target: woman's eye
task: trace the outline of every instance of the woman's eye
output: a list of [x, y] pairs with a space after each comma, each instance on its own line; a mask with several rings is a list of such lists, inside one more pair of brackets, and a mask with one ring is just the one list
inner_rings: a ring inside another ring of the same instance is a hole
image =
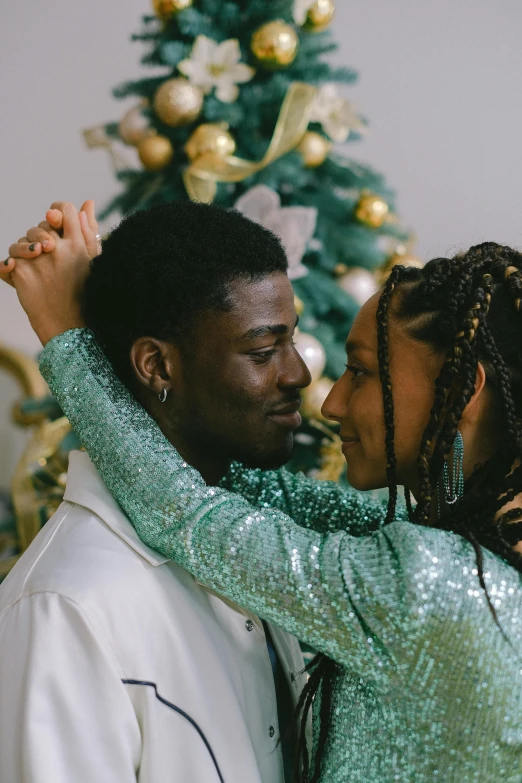
[[352, 365], [347, 364], [346, 369], [352, 374], [354, 378], [357, 378], [365, 374], [364, 370], [354, 365]]

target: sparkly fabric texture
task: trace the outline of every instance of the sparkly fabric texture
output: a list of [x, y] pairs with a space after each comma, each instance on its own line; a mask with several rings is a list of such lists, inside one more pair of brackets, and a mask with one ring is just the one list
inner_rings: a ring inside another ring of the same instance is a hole
[[397, 520], [383, 528], [384, 510], [377, 504], [364, 502], [360, 494], [279, 471], [264, 473], [233, 467], [224, 484], [245, 497], [205, 484], [199, 474], [182, 460], [153, 421], [118, 380], [89, 330], [73, 330], [53, 339], [42, 352], [41, 370], [114, 497], [120, 502], [144, 542], [177, 562], [214, 590], [289, 631], [343, 666], [334, 691], [333, 718], [321, 783], [435, 783], [520, 783], [522, 779], [522, 669], [521, 650], [522, 594], [521, 575], [498, 557], [484, 550], [485, 580], [505, 636], [496, 626], [480, 586], [472, 546], [454, 534]]

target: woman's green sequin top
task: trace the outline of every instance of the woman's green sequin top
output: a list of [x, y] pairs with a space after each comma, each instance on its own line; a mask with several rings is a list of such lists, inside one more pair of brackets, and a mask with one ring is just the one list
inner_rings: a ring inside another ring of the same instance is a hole
[[473, 548], [454, 534], [400, 520], [382, 527], [384, 512], [378, 504], [365, 503], [360, 494], [279, 471], [265, 473], [233, 467], [224, 485], [243, 496], [205, 484], [199, 474], [184, 462], [149, 416], [116, 377], [89, 330], [72, 330], [50, 341], [41, 359], [42, 371], [112, 493], [125, 510], [145, 544], [172, 558], [214, 590], [291, 632], [342, 666], [334, 691], [333, 718], [321, 783], [472, 783], [522, 783], [522, 601], [521, 574], [498, 557], [484, 550], [485, 581], [504, 633], [496, 626], [479, 583]]

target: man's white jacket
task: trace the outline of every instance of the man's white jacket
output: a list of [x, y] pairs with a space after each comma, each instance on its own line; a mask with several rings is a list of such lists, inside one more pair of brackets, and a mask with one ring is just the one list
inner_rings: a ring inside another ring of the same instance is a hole
[[[0, 781], [8, 783], [284, 783], [274, 680], [261, 620], [200, 585], [188, 573], [143, 544], [84, 452], [72, 453], [65, 500], [0, 587]], [[303, 660], [296, 639], [275, 627], [270, 630], [295, 702], [303, 683]]]

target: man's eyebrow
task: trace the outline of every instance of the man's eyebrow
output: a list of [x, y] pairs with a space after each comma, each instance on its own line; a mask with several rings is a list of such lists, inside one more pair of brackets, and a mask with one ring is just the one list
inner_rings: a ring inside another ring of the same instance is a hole
[[[256, 327], [248, 331], [243, 335], [242, 339], [252, 340], [267, 336], [277, 336], [287, 334], [289, 330], [287, 324], [268, 324], [258, 327]], [[295, 326], [297, 327], [299, 320], [299, 316], [297, 316]]]
[[373, 349], [369, 346], [363, 343], [356, 341], [348, 339], [345, 346], [346, 353], [351, 353], [357, 350], [364, 350], [369, 352], [373, 352]]

